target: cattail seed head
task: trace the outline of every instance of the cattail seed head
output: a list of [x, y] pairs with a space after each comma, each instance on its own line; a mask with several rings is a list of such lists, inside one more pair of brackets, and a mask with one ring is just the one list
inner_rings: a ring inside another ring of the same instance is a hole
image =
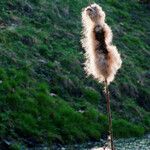
[[93, 4], [83, 9], [82, 14], [82, 22], [83, 28], [82, 35], [83, 35], [81, 40], [82, 46], [85, 50], [85, 59], [86, 57], [85, 66], [85, 70], [87, 74], [87, 75], [91, 75], [100, 82], [102, 82], [107, 81], [108, 85], [111, 81], [113, 81], [117, 71], [121, 66], [122, 62], [116, 46], [112, 45], [112, 33], [111, 29], [105, 22], [105, 13], [100, 6], [96, 4]]

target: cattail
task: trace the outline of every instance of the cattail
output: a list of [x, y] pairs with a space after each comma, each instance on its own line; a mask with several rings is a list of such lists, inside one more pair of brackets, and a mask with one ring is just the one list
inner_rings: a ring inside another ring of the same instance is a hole
[[86, 60], [85, 65], [85, 69], [87, 73], [87, 75], [91, 75], [97, 80], [100, 82], [104, 82], [105, 84], [105, 91], [107, 103], [108, 120], [109, 124], [109, 132], [110, 142], [110, 146], [107, 146], [108, 149], [114, 150], [113, 140], [112, 125], [112, 120], [110, 104], [110, 100], [108, 88], [108, 85], [113, 81], [118, 69], [121, 67], [122, 62], [116, 46], [112, 45], [112, 33], [111, 29], [105, 22], [105, 13], [102, 9], [101, 7], [96, 4], [92, 4], [84, 9], [82, 13], [83, 34], [82, 40], [81, 41], [82, 45], [85, 50], [85, 56]]
[[102, 82], [106, 81], [108, 85], [111, 81], [113, 81], [117, 71], [121, 66], [122, 62], [120, 56], [120, 55], [117, 50], [116, 46], [112, 45], [112, 32], [110, 28], [105, 22], [105, 13], [100, 6], [96, 4], [92, 4], [84, 9], [82, 12], [83, 35], [81, 42], [83, 47], [85, 50], [85, 56], [86, 60], [85, 65], [85, 70], [87, 74], [87, 75], [91, 75], [100, 82]]

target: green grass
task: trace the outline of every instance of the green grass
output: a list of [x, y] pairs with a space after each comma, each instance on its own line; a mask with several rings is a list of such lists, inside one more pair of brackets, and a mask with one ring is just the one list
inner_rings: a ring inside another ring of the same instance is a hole
[[[90, 77], [86, 77], [83, 67], [84, 58], [80, 43], [81, 31], [81, 9], [89, 4], [89, 0], [76, 0], [68, 1], [62, 0], [58, 1], [38, 0], [9, 0], [11, 1], [2, 0], [0, 4], [1, 13], [0, 18], [0, 109], [0, 140], [7, 139], [13, 139], [12, 149], [20, 149], [20, 145], [29, 146], [29, 140], [32, 144], [37, 143], [45, 143], [52, 144], [58, 142], [64, 144], [93, 140], [97, 140], [107, 132], [106, 104], [102, 86]], [[149, 28], [150, 24], [149, 11], [146, 5], [139, 4], [136, 0], [132, 0], [128, 2], [124, 0], [96, 0], [103, 8], [106, 12], [107, 16], [106, 21], [112, 28], [114, 35], [114, 44], [116, 44], [123, 60], [123, 65], [116, 77], [115, 82], [110, 85], [110, 89], [113, 114], [113, 125], [115, 138], [123, 137], [140, 136], [150, 131], [149, 98], [149, 75], [148, 71], [149, 67], [148, 60], [150, 46], [149, 39]], [[51, 93], [57, 94], [52, 98]]]
[[114, 133], [114, 137], [133, 137], [131, 136], [135, 137], [140, 136], [144, 134], [144, 128], [142, 126], [136, 125], [135, 125], [124, 120], [120, 119], [121, 120], [116, 120], [113, 124]]

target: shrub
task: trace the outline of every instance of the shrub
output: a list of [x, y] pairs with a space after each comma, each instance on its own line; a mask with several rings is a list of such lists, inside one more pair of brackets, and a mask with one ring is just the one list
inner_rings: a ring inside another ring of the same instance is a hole
[[14, 121], [15, 125], [14, 127], [19, 135], [26, 137], [31, 137], [38, 136], [39, 131], [37, 129], [37, 122], [35, 118], [31, 115], [26, 113], [16, 112], [12, 114], [12, 116], [15, 120]]
[[100, 99], [101, 98], [99, 93], [94, 89], [90, 87], [87, 87], [83, 89], [83, 94], [86, 100], [87, 100], [92, 104], [98, 105], [97, 104], [99, 103]]
[[144, 135], [144, 128], [142, 126], [136, 125], [132, 123], [126, 121], [122, 119], [118, 119], [120, 120], [114, 120], [113, 122], [114, 136], [117, 137], [130, 137], [134, 136], [132, 137], [140, 136]]

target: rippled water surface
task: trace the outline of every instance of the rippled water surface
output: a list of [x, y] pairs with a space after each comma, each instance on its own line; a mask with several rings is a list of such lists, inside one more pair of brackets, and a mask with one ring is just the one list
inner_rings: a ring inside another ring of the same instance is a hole
[[[141, 138], [136, 138], [120, 139], [114, 141], [114, 142], [116, 150], [150, 150], [150, 135], [148, 135]], [[94, 148], [97, 148], [102, 146], [104, 142], [102, 139], [100, 142], [93, 142], [95, 143], [91, 142], [82, 144], [69, 145], [68, 147], [68, 145], [64, 146], [58, 145], [54, 145], [54, 146], [50, 148], [46, 147], [43, 146], [43, 147], [36, 148], [36, 150], [90, 150]]]
[[150, 137], [145, 137], [141, 139], [135, 139], [133, 138], [125, 140], [121, 139], [117, 141], [116, 142], [116, 146], [117, 150], [150, 150]]
[[[125, 139], [121, 139], [114, 141], [116, 149], [117, 150], [150, 150], [150, 135], [149, 135], [147, 136], [146, 136], [142, 138], [133, 138]], [[59, 149], [63, 150], [89, 150], [95, 147], [101, 147], [103, 142], [103, 141], [99, 142], [93, 143], [88, 143], [80, 145], [76, 145], [68, 147], [63, 147]]]

